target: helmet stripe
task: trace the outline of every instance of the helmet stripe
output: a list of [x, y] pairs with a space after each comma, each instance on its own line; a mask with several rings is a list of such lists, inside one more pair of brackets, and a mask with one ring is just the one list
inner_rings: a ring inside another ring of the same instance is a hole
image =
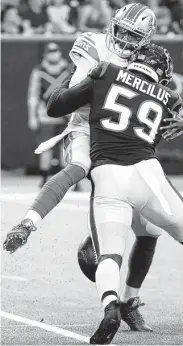
[[137, 13], [133, 20], [135, 23], [136, 20], [145, 9], [147, 9], [146, 5], [145, 7], [144, 5]]
[[127, 6], [129, 6], [129, 7], [125, 14], [126, 19], [128, 16], [128, 15], [133, 8], [136, 7], [137, 4], [132, 4]]
[[144, 6], [140, 4], [133, 4], [135, 5], [131, 7], [129, 13], [128, 11], [126, 18], [129, 20], [133, 20], [134, 22], [134, 17], [136, 17], [136, 16], [140, 9], [141, 10], [143, 6], [144, 9]]

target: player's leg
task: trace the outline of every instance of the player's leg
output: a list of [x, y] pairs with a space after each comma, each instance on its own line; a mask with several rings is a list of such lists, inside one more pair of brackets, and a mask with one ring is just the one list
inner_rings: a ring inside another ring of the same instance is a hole
[[158, 237], [161, 235], [161, 229], [148, 221], [137, 212], [138, 211], [133, 210], [133, 219], [132, 228], [136, 237], [135, 241], [130, 254], [129, 259], [129, 268], [127, 276], [126, 284], [123, 291], [122, 296], [124, 302], [133, 297], [138, 296], [140, 288], [150, 268], [154, 255]]
[[42, 188], [48, 179], [48, 178], [50, 171], [52, 156], [52, 150], [50, 150], [43, 152], [39, 157], [39, 168], [41, 177], [40, 188]]
[[89, 136], [81, 133], [75, 132], [77, 133], [72, 133], [67, 136], [64, 143], [64, 149], [66, 166], [63, 170], [52, 177], [44, 186], [26, 215], [25, 218], [30, 218], [32, 215], [32, 211], [38, 214], [43, 218], [62, 200], [69, 188], [84, 178], [87, 174], [89, 170], [90, 166], [90, 160], [89, 155], [90, 145]]
[[136, 238], [134, 243], [129, 257], [128, 266], [128, 272], [126, 282], [123, 289], [121, 296], [121, 315], [123, 320], [130, 326], [131, 330], [145, 332], [152, 331], [152, 328], [147, 325], [144, 320], [139, 310], [139, 308], [142, 304], [139, 296], [139, 292], [143, 282], [151, 266], [155, 251], [157, 240], [161, 233], [161, 229], [154, 225], [149, 222], [141, 216], [134, 209], [133, 214], [133, 219], [132, 228], [135, 234]]
[[153, 159], [146, 161], [142, 162], [135, 165], [137, 171], [139, 175], [139, 179], [143, 180], [149, 191], [148, 194], [149, 195], [145, 204], [139, 210], [141, 214], [151, 222], [160, 227], [170, 234], [174, 239], [181, 243], [183, 242], [183, 200], [179, 193], [172, 186], [167, 179], [160, 164], [157, 160]]
[[[41, 177], [40, 187], [42, 187], [46, 182], [48, 178], [50, 171], [52, 156], [52, 150], [48, 150], [40, 155], [39, 158], [39, 169]], [[37, 134], [37, 141], [39, 145], [42, 142], [46, 141], [53, 136], [54, 132], [54, 125], [50, 124], [42, 124], [41, 122], [40, 128]]]
[[[60, 166], [61, 170], [62, 169], [65, 167], [64, 156], [63, 143], [64, 145], [64, 139], [58, 143], [52, 148], [53, 152], [53, 156], [54, 162], [52, 162], [52, 166]], [[66, 119], [65, 122], [64, 122], [60, 124], [55, 125], [54, 132], [54, 137], [60, 135], [60, 134], [64, 134], [64, 130], [66, 129]]]
[[[69, 188], [84, 178], [87, 174], [89, 170], [90, 166], [89, 149], [90, 151], [90, 141], [89, 136], [79, 133], [75, 133], [67, 137], [65, 145], [67, 166], [61, 171], [48, 180], [46, 184], [43, 187], [30, 208], [21, 222], [21, 223], [16, 226], [8, 233], [7, 238], [5, 242], [7, 241], [9, 234], [17, 234], [21, 228], [26, 230], [28, 228], [28, 235], [32, 231], [36, 229], [37, 223], [42, 219], [62, 200]], [[9, 249], [6, 247], [7, 251]]]
[[94, 196], [91, 200], [93, 204], [93, 209], [91, 215], [95, 216], [92, 223], [91, 221], [91, 230], [93, 242], [98, 256], [98, 265], [95, 278], [98, 294], [104, 308], [104, 318], [99, 327], [91, 339], [91, 343], [106, 343], [110, 340], [111, 341], [119, 327], [121, 318], [119, 304], [120, 278], [120, 269], [122, 262], [122, 258], [125, 248], [127, 230], [130, 228], [132, 219], [132, 208], [118, 198], [118, 186], [115, 182], [119, 179], [119, 176], [112, 177], [111, 172], [111, 165], [106, 165], [95, 168], [91, 173], [92, 178], [94, 185]]

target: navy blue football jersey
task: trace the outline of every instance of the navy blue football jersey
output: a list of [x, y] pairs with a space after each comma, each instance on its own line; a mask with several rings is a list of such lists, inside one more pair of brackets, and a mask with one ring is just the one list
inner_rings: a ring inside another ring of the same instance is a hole
[[[140, 161], [156, 157], [155, 152], [155, 148], [161, 137], [161, 130], [162, 120], [170, 116], [168, 109], [174, 110], [179, 108], [181, 103], [179, 96], [168, 88], [156, 83], [151, 83], [148, 80], [125, 69], [121, 69], [115, 65], [111, 64], [104, 64], [102, 73], [100, 75], [100, 79], [96, 80], [93, 90], [90, 115], [89, 119], [91, 140], [91, 158], [94, 166], [106, 163], [112, 163], [126, 165], [134, 164]], [[95, 69], [90, 75], [96, 79], [95, 73]]]
[[109, 163], [128, 165], [134, 164], [140, 161], [156, 157], [155, 152], [155, 148], [161, 137], [161, 132], [160, 128], [164, 118], [172, 117], [169, 110], [178, 112], [182, 104], [181, 100], [178, 94], [174, 91], [157, 83], [151, 82], [142, 75], [133, 73], [128, 70], [112, 64], [104, 63], [99, 63], [99, 65], [90, 72], [87, 78], [75, 86], [65, 90], [59, 87], [52, 96], [51, 104], [49, 114], [52, 117], [59, 117], [70, 113], [89, 103], [90, 103], [89, 126], [90, 124], [91, 148], [90, 154], [93, 166]]

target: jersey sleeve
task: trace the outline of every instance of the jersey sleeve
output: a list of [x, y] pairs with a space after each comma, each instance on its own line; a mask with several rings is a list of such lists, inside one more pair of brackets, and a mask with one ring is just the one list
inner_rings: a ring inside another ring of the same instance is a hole
[[90, 102], [92, 97], [94, 82], [89, 76], [82, 81], [78, 84], [68, 89], [67, 90], [67, 86], [62, 85], [62, 86], [56, 89], [55, 90], [52, 94], [48, 102], [47, 107], [47, 113], [49, 117], [56, 118], [69, 114], [82, 107]]
[[71, 59], [77, 67], [78, 60], [79, 62], [80, 57], [83, 57], [90, 61], [93, 64], [95, 64], [100, 61], [96, 46], [95, 39], [95, 35], [96, 34], [87, 32], [82, 34], [76, 39], [76, 40], [74, 43], [69, 55]]

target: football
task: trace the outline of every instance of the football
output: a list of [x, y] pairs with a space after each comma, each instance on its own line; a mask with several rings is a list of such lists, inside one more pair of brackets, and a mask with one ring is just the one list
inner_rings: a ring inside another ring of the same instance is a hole
[[78, 251], [78, 261], [80, 268], [83, 273], [90, 281], [95, 282], [95, 275], [98, 263], [97, 256], [97, 255], [93, 246], [92, 239], [90, 235], [87, 235], [83, 240], [79, 246]]

